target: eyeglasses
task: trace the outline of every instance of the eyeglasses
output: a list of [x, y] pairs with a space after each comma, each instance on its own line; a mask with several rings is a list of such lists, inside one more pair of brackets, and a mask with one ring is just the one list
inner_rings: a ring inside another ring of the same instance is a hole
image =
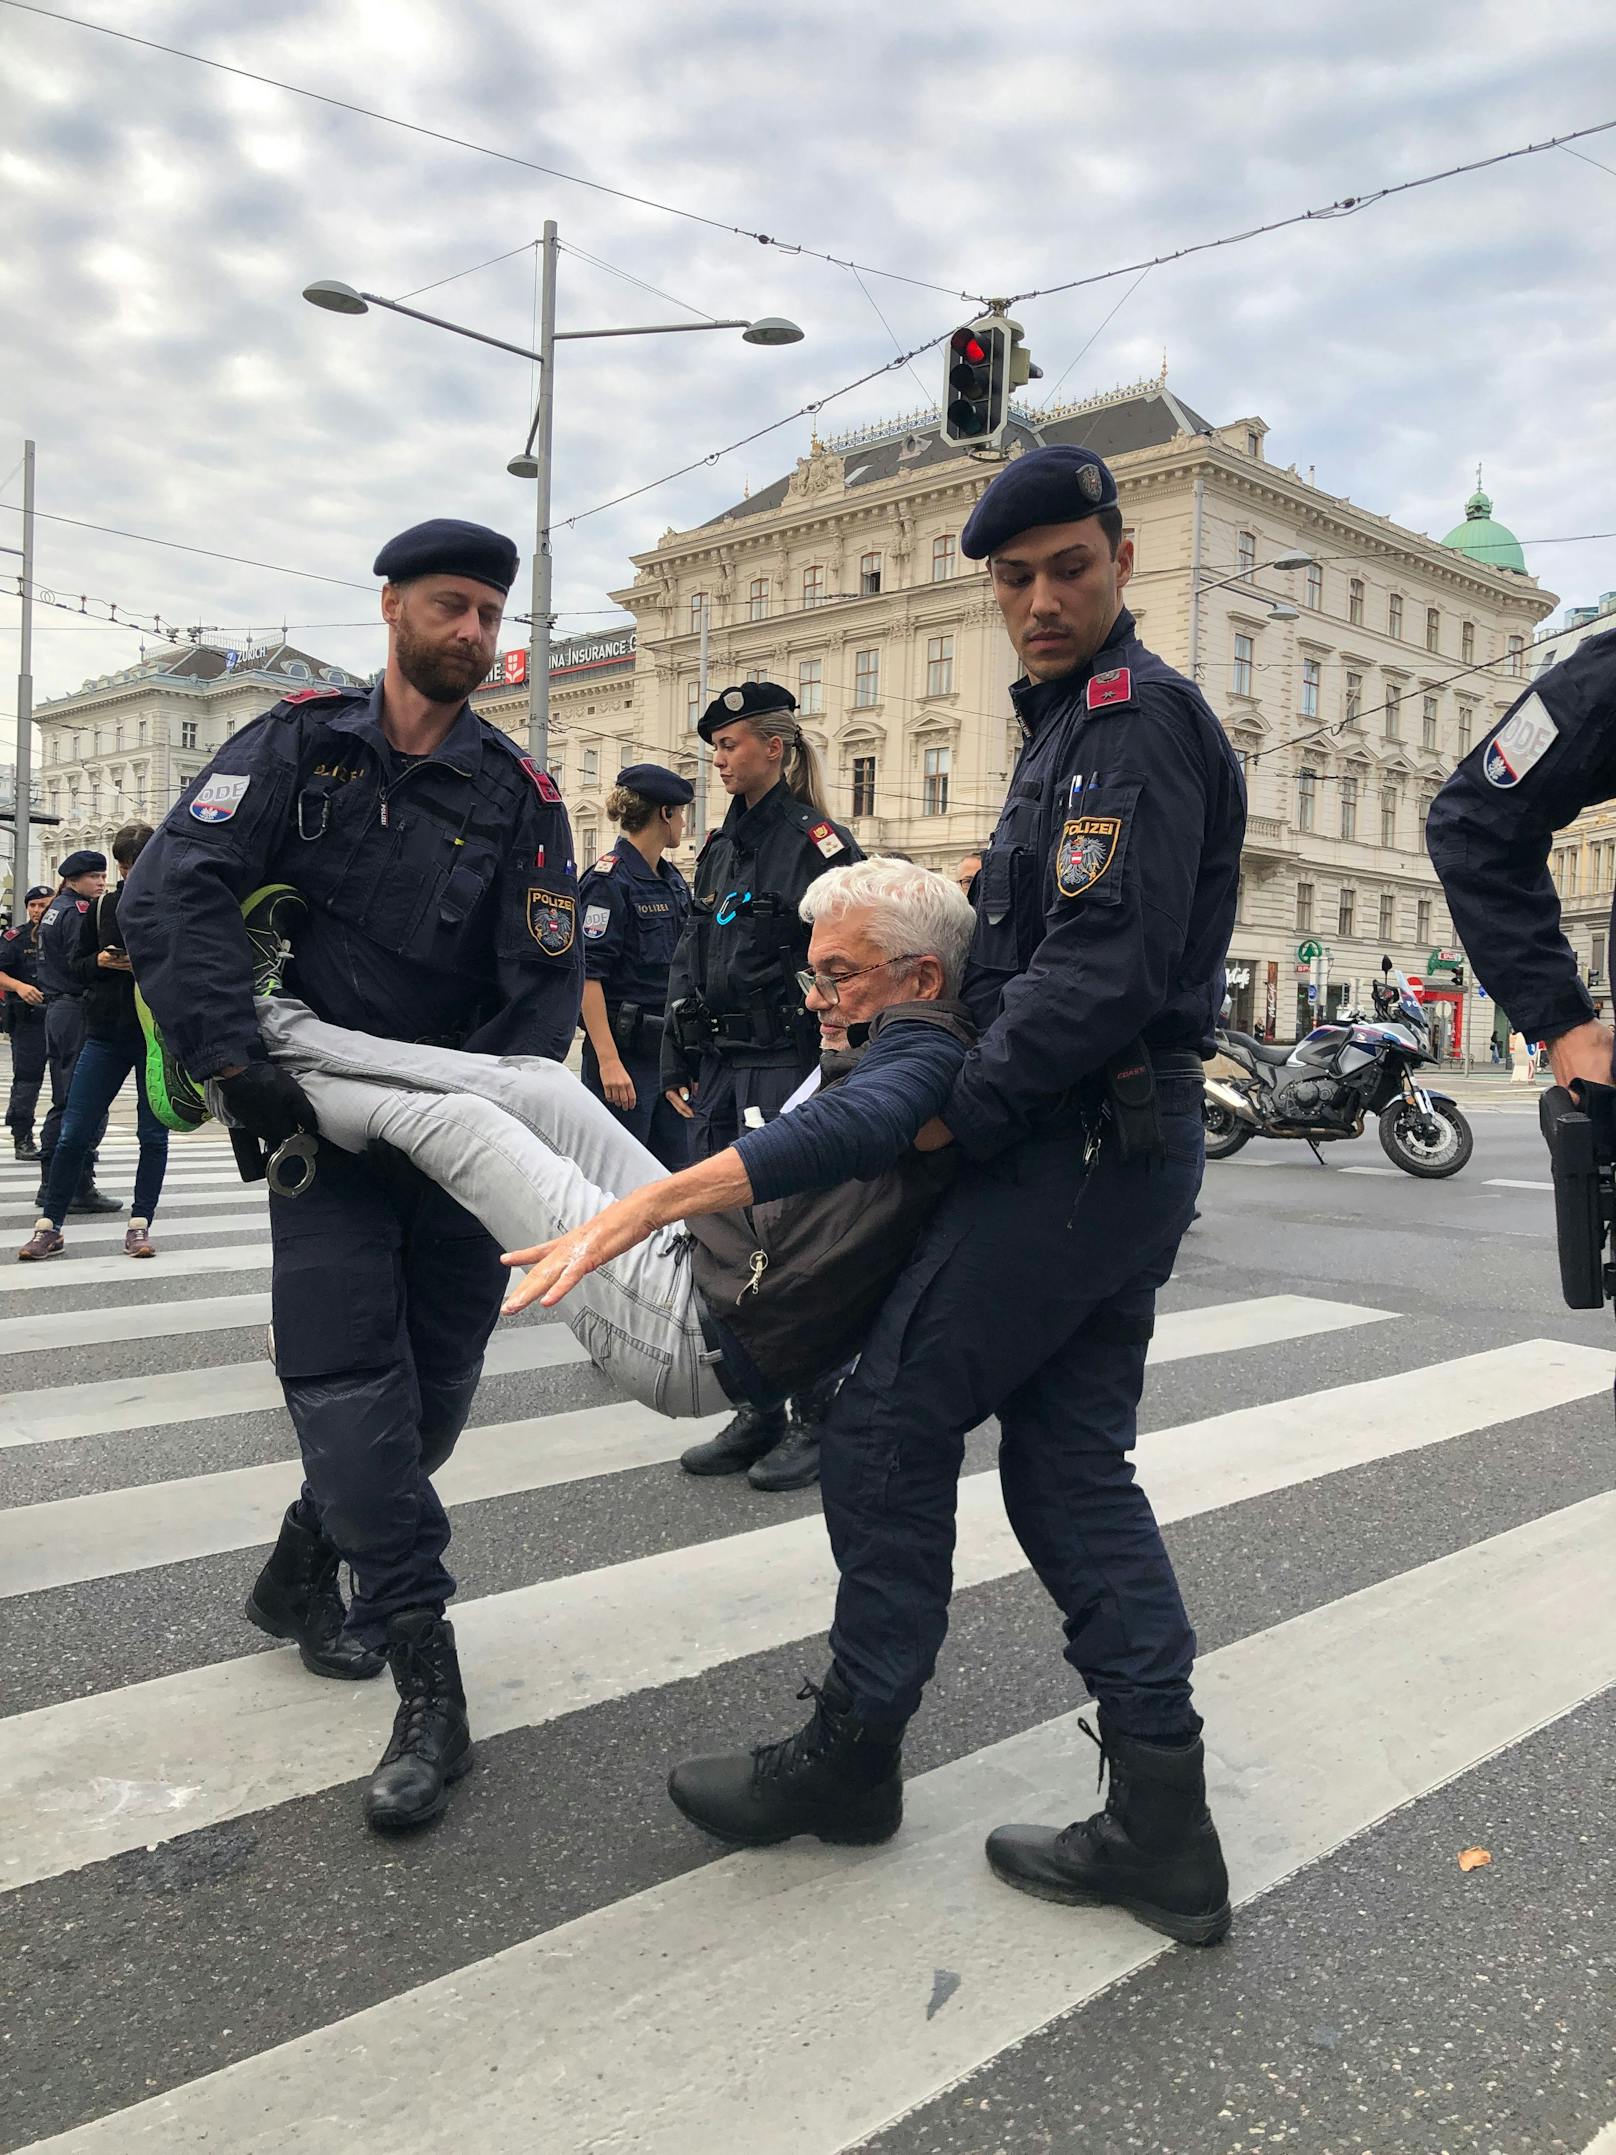
[[836, 1006], [840, 1001], [840, 990], [848, 982], [889, 966], [917, 961], [923, 954], [914, 953], [893, 957], [862, 968], [836, 975], [804, 969], [796, 972], [794, 977], [805, 997], [816, 990], [829, 1005]]

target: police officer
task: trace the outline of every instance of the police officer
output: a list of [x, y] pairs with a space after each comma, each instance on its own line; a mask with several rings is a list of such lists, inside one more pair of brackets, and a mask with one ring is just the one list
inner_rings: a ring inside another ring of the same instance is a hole
[[[785, 687], [755, 680], [721, 691], [697, 722], [732, 805], [697, 857], [694, 905], [673, 962], [662, 1061], [663, 1084], [677, 1113], [691, 1119], [692, 1159], [705, 1160], [777, 1113], [818, 1063], [818, 1022], [805, 1011], [795, 974], [806, 965], [809, 929], [796, 910], [805, 889], [826, 867], [850, 865], [864, 856], [850, 832], [829, 817], [817, 757], [797, 722], [795, 700]], [[698, 1476], [746, 1471], [754, 1488], [774, 1491], [804, 1487], [818, 1478], [820, 1431], [838, 1376], [832, 1372], [815, 1391], [773, 1409], [742, 1408], [713, 1441], [686, 1449], [680, 1465]]]
[[6, 1025], [9, 1032], [12, 1079], [5, 1120], [13, 1135], [15, 1158], [20, 1161], [38, 1160], [42, 1155], [33, 1135], [37, 1102], [47, 1063], [44, 993], [38, 982], [38, 927], [54, 893], [43, 884], [27, 891], [25, 921], [0, 933], [0, 986], [7, 990]]
[[1023, 738], [1007, 801], [973, 888], [978, 923], [965, 992], [982, 1032], [927, 1143], [956, 1143], [961, 1167], [833, 1407], [824, 1446], [823, 1503], [841, 1578], [829, 1670], [810, 1725], [783, 1745], [680, 1765], [669, 1790], [684, 1812], [724, 1838], [759, 1844], [807, 1831], [838, 1842], [883, 1840], [901, 1821], [900, 1741], [930, 1675], [946, 1626], [957, 1480], [967, 1431], [998, 1414], [1002, 1490], [1013, 1530], [1064, 1617], [1068, 1656], [1098, 1701], [1101, 1753], [1113, 1768], [1106, 1810], [1072, 1827], [1002, 1826], [987, 1843], [991, 1867], [1009, 1884], [1052, 1900], [1116, 1903], [1176, 1939], [1211, 1943], [1229, 1924], [1226, 1871], [1205, 1800], [1200, 1724], [1191, 1701], [1192, 1634], [1154, 1517], [1129, 1460], [1157, 1289], [1169, 1277], [1202, 1175], [1201, 1056], [1210, 1053], [1235, 902], [1245, 803], [1238, 763], [1198, 689], [1142, 646], [1121, 597], [1133, 567], [1110, 471], [1091, 451], [1061, 446], [1028, 452], [987, 487], [961, 536], [968, 557], [987, 560], [1004, 623], [1027, 671], [1011, 692]]
[[[518, 555], [509, 540], [476, 524], [437, 519], [399, 535], [376, 556], [389, 657], [373, 689], [302, 689], [235, 735], [183, 794], [125, 884], [119, 919], [142, 991], [174, 1052], [195, 1078], [214, 1077], [231, 1121], [270, 1147], [316, 1127], [308, 1100], [290, 1073], [265, 1058], [254, 1016], [250, 953], [239, 902], [267, 884], [294, 884], [309, 908], [295, 935], [288, 988], [324, 1020], [385, 1037], [561, 1059], [577, 1025], [581, 975], [572, 838], [554, 781], [466, 701], [491, 664]], [[430, 1480], [464, 1427], [505, 1283], [496, 1243], [474, 1220], [394, 1153], [356, 1157], [323, 1144], [306, 1192], [271, 1198], [273, 1354], [302, 1452], [306, 1480], [246, 1606], [258, 1627], [296, 1641], [308, 1669], [340, 1679], [377, 1675], [384, 1647], [401, 1698], [393, 1736], [365, 1799], [373, 1826], [403, 1828], [434, 1818], [472, 1757], [464, 1694], [446, 1604], [455, 1584], [443, 1561], [451, 1527]], [[339, 1557], [350, 1562], [356, 1590], [346, 1623], [336, 1580]]]
[[[106, 888], [107, 862], [104, 853], [84, 848], [67, 856], [57, 867], [62, 884], [43, 912], [37, 936], [39, 984], [45, 996], [45, 1036], [52, 1100], [41, 1133], [41, 1180], [35, 1203], [42, 1206], [53, 1154], [66, 1108], [73, 1069], [85, 1041], [84, 985], [72, 968], [84, 917]], [[120, 1211], [120, 1202], [96, 1188], [97, 1149], [106, 1128], [102, 1115], [69, 1211], [76, 1214]]]
[[586, 1034], [582, 1072], [584, 1083], [671, 1172], [689, 1164], [689, 1123], [665, 1096], [659, 1076], [670, 964], [691, 905], [688, 885], [666, 853], [681, 841], [694, 788], [676, 772], [652, 762], [620, 770], [606, 810], [621, 831], [613, 846], [580, 878], [579, 903], [585, 962], [582, 1020]]
[[1427, 843], [1459, 936], [1481, 980], [1527, 1041], [1545, 1040], [1554, 1080], [1565, 1087], [1578, 1080], [1613, 1085], [1611, 1024], [1596, 1020], [1592, 1001], [1562, 928], [1559, 899], [1547, 868], [1553, 835], [1588, 807], [1616, 796], [1616, 631], [1585, 639], [1565, 661], [1544, 673], [1517, 699], [1494, 732], [1466, 757], [1441, 789], [1427, 816]]

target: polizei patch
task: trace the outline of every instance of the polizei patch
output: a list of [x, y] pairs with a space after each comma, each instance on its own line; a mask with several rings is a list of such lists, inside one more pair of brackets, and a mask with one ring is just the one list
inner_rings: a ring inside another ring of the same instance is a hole
[[1056, 857], [1056, 883], [1061, 894], [1068, 897], [1079, 896], [1100, 881], [1112, 866], [1121, 832], [1121, 818], [1109, 816], [1083, 816], [1068, 820], [1064, 826]]
[[1484, 774], [1489, 784], [1502, 789], [1514, 787], [1536, 766], [1558, 737], [1558, 726], [1535, 691], [1522, 702], [1487, 747], [1484, 758]]
[[575, 926], [575, 907], [573, 897], [530, 887], [527, 893], [527, 927], [532, 938], [547, 955], [561, 955], [572, 946]]
[[190, 815], [201, 823], [215, 824], [230, 820], [236, 812], [251, 782], [250, 775], [215, 774], [206, 779], [190, 803]]

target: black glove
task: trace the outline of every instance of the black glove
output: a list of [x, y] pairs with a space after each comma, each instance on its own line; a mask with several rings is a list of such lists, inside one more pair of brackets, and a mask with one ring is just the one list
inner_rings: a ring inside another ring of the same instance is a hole
[[234, 1122], [272, 1149], [299, 1131], [315, 1133], [318, 1127], [314, 1108], [296, 1079], [284, 1068], [266, 1059], [253, 1062], [234, 1076], [215, 1081]]

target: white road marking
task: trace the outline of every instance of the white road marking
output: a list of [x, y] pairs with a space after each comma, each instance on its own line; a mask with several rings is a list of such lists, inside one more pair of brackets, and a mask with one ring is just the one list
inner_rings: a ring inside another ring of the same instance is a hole
[[[267, 1233], [250, 1243], [194, 1249], [173, 1248], [164, 1241], [164, 1223], [160, 1218], [152, 1232], [159, 1254], [155, 1260], [130, 1260], [121, 1253], [79, 1257], [68, 1254], [44, 1262], [21, 1264], [0, 1249], [0, 1296], [69, 1287], [198, 1276], [238, 1277], [269, 1270], [272, 1250]], [[209, 1223], [210, 1232], [230, 1225], [216, 1220]], [[247, 1226], [258, 1227], [260, 1221], [249, 1216]], [[119, 1227], [115, 1238], [121, 1243], [123, 1229]]]
[[[165, 1215], [161, 1208], [165, 1205], [175, 1214], [197, 1208], [258, 1205], [267, 1210], [267, 1190], [260, 1186], [209, 1187], [199, 1188], [188, 1187], [171, 1179], [163, 1186], [157, 1218], [160, 1225]], [[0, 1204], [0, 1234], [32, 1225], [40, 1212], [31, 1192], [23, 1204]], [[82, 1232], [84, 1216], [69, 1214], [69, 1227]], [[120, 1192], [108, 1178], [103, 1177], [98, 1186], [117, 1196]]]
[[[270, 1295], [266, 1291], [192, 1300], [172, 1300], [106, 1308], [98, 1307], [0, 1319], [0, 1356], [133, 1341], [188, 1337], [199, 1333], [266, 1325], [270, 1316]], [[120, 1278], [131, 1277], [127, 1266]]]
[[[255, 1210], [229, 1212], [210, 1216], [169, 1215], [159, 1211], [151, 1227], [152, 1240], [161, 1248], [165, 1237], [170, 1240], [203, 1235], [258, 1230], [268, 1233], [268, 1212], [261, 1206]], [[122, 1243], [128, 1224], [127, 1216], [97, 1218], [70, 1214], [63, 1230], [69, 1253], [84, 1243]], [[0, 1244], [0, 1289], [14, 1283], [4, 1276], [7, 1268], [4, 1247]], [[62, 1258], [42, 1261], [58, 1276]], [[19, 1245], [26, 1238], [20, 1225], [11, 1229]]]
[[1554, 1186], [1551, 1180], [1533, 1180], [1502, 1178], [1490, 1178], [1483, 1187], [1544, 1192], [1552, 1192]]

